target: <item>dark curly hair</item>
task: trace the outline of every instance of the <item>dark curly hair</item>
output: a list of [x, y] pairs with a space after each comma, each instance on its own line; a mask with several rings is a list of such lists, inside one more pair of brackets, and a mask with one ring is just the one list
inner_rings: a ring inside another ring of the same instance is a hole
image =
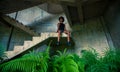
[[62, 19], [64, 23], [64, 17], [60, 16], [59, 18], [59, 22], [61, 18]]

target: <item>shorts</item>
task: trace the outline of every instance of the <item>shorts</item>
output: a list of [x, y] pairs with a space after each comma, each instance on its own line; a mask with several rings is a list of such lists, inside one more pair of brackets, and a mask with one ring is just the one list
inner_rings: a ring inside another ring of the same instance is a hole
[[60, 30], [61, 33], [65, 32], [63, 31], [65, 30]]
[[63, 34], [64, 30], [59, 30], [61, 34], [62, 32]]

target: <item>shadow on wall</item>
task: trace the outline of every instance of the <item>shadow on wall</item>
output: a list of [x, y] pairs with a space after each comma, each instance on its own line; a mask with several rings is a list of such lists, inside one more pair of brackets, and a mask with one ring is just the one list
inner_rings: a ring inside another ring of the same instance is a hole
[[[14, 28], [13, 32], [10, 43], [8, 50], [11, 50], [9, 51], [13, 50], [15, 44], [16, 45], [23, 45], [25, 39], [26, 40], [32, 40], [32, 37], [26, 33], [18, 29]], [[4, 45], [5, 50], [7, 50], [8, 43], [10, 36], [11, 28], [6, 27], [4, 26], [0, 26], [0, 45], [1, 43], [3, 47]]]
[[119, 29], [120, 25], [120, 1], [118, 0], [115, 1], [117, 2], [111, 3], [111, 4], [106, 12], [104, 16], [104, 18], [106, 22], [106, 24], [108, 28], [111, 35], [111, 37], [113, 41], [115, 47], [118, 48], [120, 47], [120, 27]]

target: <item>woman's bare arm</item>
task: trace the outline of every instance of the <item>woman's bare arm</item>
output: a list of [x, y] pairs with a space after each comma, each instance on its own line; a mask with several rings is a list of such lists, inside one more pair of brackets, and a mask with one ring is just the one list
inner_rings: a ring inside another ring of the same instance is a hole
[[64, 30], [67, 31], [66, 28], [66, 24]]
[[60, 23], [57, 24], [58, 30], [59, 28]]
[[60, 24], [59, 22], [57, 25], [57, 33], [60, 25]]

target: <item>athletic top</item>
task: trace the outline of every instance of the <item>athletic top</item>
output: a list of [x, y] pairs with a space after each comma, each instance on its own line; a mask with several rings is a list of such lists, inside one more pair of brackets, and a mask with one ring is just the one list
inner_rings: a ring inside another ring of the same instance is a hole
[[64, 32], [65, 27], [66, 26], [62, 23], [60, 23], [58, 30], [63, 30]]

